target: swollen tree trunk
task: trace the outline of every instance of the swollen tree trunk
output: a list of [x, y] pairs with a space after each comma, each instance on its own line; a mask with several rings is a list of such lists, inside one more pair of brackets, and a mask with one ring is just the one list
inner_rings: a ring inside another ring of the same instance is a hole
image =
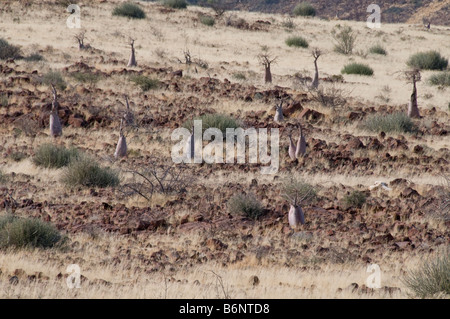
[[289, 137], [290, 142], [289, 147], [289, 155], [292, 161], [293, 159], [293, 162], [296, 158], [296, 147], [292, 139], [292, 136], [290, 132]]
[[413, 92], [411, 95], [411, 96], [408, 109], [408, 116], [411, 118], [420, 118], [419, 109], [418, 110], [417, 99], [417, 95], [416, 82], [417, 81], [413, 80]]
[[133, 67], [137, 66], [137, 63], [135, 57], [134, 40], [132, 40], [130, 44], [131, 46], [131, 54], [127, 67]]
[[297, 142], [295, 157], [298, 158], [304, 156], [306, 153], [306, 142], [301, 126], [300, 127], [300, 135]]
[[123, 133], [122, 127], [123, 123], [122, 119], [121, 121], [119, 137], [119, 138], [114, 155], [115, 158], [125, 157], [127, 153], [127, 146], [126, 139]]
[[314, 61], [315, 69], [315, 73], [314, 78], [311, 85], [312, 88], [316, 89], [318, 88], [319, 80], [318, 68], [317, 64], [317, 60]]
[[265, 83], [272, 83], [272, 77], [270, 68], [270, 64], [268, 64], [264, 66], [265, 68]]
[[301, 207], [296, 205], [291, 205], [290, 208], [289, 214], [288, 216], [289, 224], [292, 228], [296, 228], [299, 224], [305, 224], [304, 214]]
[[52, 84], [53, 99], [52, 103], [52, 107], [49, 120], [50, 131], [50, 135], [53, 137], [57, 137], [62, 135], [62, 128], [60, 120], [58, 114], [58, 108], [57, 93], [55, 88]]

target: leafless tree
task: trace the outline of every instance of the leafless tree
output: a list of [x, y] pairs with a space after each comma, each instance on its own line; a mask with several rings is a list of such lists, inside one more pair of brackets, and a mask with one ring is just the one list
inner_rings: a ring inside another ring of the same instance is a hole
[[422, 22], [423, 20], [423, 24], [425, 28], [430, 29], [431, 25], [431, 19], [426, 17], [423, 17]]
[[84, 42], [86, 38], [85, 35], [86, 31], [82, 31], [80, 32], [74, 36], [78, 43], [79, 50], [82, 50], [90, 48], [90, 46], [88, 43], [87, 46]]
[[314, 59], [315, 73], [314, 78], [311, 84], [311, 87], [315, 89], [317, 89], [319, 84], [319, 76], [317, 62], [318, 58], [323, 54], [321, 50], [317, 48], [314, 48], [311, 52], [312, 55]]
[[263, 67], [264, 65], [265, 73], [265, 83], [272, 83], [271, 65], [272, 63], [276, 63], [277, 57], [272, 57], [270, 53], [265, 52], [263, 53], [262, 53], [257, 56], [259, 62]]

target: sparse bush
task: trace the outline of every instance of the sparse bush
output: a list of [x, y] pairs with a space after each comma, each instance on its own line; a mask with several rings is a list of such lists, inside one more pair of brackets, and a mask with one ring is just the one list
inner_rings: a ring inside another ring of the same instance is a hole
[[450, 86], [450, 71], [446, 71], [441, 73], [431, 75], [429, 79], [428, 80], [429, 84], [443, 87], [448, 86]]
[[21, 152], [14, 152], [9, 155], [9, 156], [13, 161], [18, 162], [22, 161], [23, 159], [27, 157], [26, 154], [25, 154]]
[[146, 16], [145, 12], [137, 5], [132, 3], [124, 3], [120, 5], [116, 7], [115, 7], [112, 14], [116, 16], [122, 16], [131, 18], [136, 19], [144, 19]]
[[7, 94], [1, 94], [0, 97], [0, 107], [7, 107], [9, 103]]
[[264, 209], [260, 201], [252, 194], [247, 195], [241, 194], [236, 194], [230, 198], [227, 204], [229, 212], [234, 215], [244, 215], [249, 218], [253, 219], [257, 219], [264, 214]]
[[344, 197], [343, 199], [343, 203], [346, 208], [352, 207], [361, 208], [366, 201], [366, 194], [360, 191], [354, 191]]
[[336, 43], [335, 42], [334, 51], [346, 55], [352, 54], [353, 50], [356, 40], [356, 34], [350, 26], [343, 26], [345, 27], [335, 26], [331, 32], [331, 34]]
[[163, 0], [163, 4], [168, 7], [175, 9], [186, 9], [188, 4], [185, 0]]
[[215, 19], [213, 17], [206, 15], [204, 15], [200, 17], [200, 22], [205, 25], [210, 26], [214, 26], [215, 22]]
[[317, 197], [317, 192], [313, 186], [301, 180], [293, 179], [285, 181], [282, 185], [282, 197], [288, 201], [292, 204], [294, 202], [298, 205], [308, 201], [310, 202], [314, 201]]
[[62, 91], [66, 90], [67, 85], [62, 75], [59, 71], [52, 71], [52, 70], [43, 75], [42, 80], [41, 80], [43, 84], [49, 85], [54, 84], [56, 88], [57, 88]]
[[[235, 129], [240, 127], [240, 123], [235, 119], [227, 115], [221, 114], [206, 114], [202, 116], [194, 118], [194, 120], [202, 120], [202, 135], [206, 129], [211, 128], [217, 128], [222, 131], [224, 137], [225, 139], [226, 129], [231, 128]], [[185, 122], [182, 126], [187, 129], [191, 130], [194, 123], [192, 119]]]
[[232, 77], [237, 80], [244, 81], [246, 80], [246, 77], [244, 73], [240, 72], [235, 72], [237, 73], [233, 73]]
[[412, 132], [415, 128], [413, 121], [407, 115], [403, 113], [395, 113], [393, 114], [380, 115], [378, 114], [373, 114], [367, 117], [364, 123], [364, 128], [370, 131], [379, 133], [380, 132], [386, 132], [384, 133], [392, 132], [403, 133]]
[[407, 62], [407, 65], [414, 68], [429, 70], [442, 70], [447, 68], [448, 64], [448, 60], [443, 57], [436, 51], [429, 51], [417, 53], [411, 56]]
[[341, 71], [341, 73], [346, 74], [354, 74], [368, 76], [372, 76], [373, 74], [373, 69], [369, 66], [364, 64], [358, 63], [350, 63], [352, 64], [347, 64]]
[[313, 100], [319, 103], [325, 107], [336, 108], [345, 106], [347, 102], [347, 97], [350, 93], [337, 85], [334, 84], [330, 86], [320, 86], [316, 89], [312, 88], [309, 88], [309, 92]]
[[157, 79], [152, 79], [145, 76], [139, 75], [135, 75], [130, 77], [130, 80], [139, 86], [142, 90], [143, 91], [147, 91], [151, 89], [156, 89], [159, 87], [160, 83], [161, 82]]
[[44, 60], [43, 56], [38, 53], [34, 53], [29, 55], [25, 57], [24, 56], [24, 60], [28, 62], [35, 62]]
[[7, 181], [7, 177], [0, 169], [0, 183], [5, 183]]
[[11, 247], [18, 248], [25, 248], [29, 247], [36, 248], [51, 248], [58, 244], [62, 244], [66, 238], [59, 233], [58, 229], [54, 226], [38, 219], [30, 218], [22, 218], [10, 215], [0, 216], [0, 248], [7, 248]]
[[308, 47], [309, 45], [307, 41], [303, 38], [299, 36], [293, 36], [286, 39], [285, 43], [290, 47], [294, 46], [295, 47], [309, 48]]
[[69, 186], [75, 186], [98, 187], [102, 188], [111, 186], [114, 187], [118, 185], [120, 181], [117, 172], [107, 167], [106, 168], [102, 167], [94, 160], [86, 156], [80, 156], [75, 160], [70, 162], [63, 173], [62, 182]]
[[62, 146], [56, 146], [52, 144], [43, 144], [36, 150], [35, 155], [32, 160], [36, 166], [41, 166], [47, 168], [60, 168], [69, 165], [69, 163], [79, 157], [79, 153], [77, 149], [67, 149]]
[[296, 6], [293, 11], [293, 14], [297, 16], [314, 16], [316, 15], [316, 11], [314, 7], [308, 2], [301, 2], [300, 4], [296, 5]]
[[281, 24], [283, 27], [289, 30], [291, 30], [295, 28], [295, 24], [291, 18], [289, 16], [288, 18], [284, 20]]
[[1, 38], [0, 39], [0, 60], [12, 59], [16, 59], [21, 58], [21, 51], [19, 47], [9, 44], [5, 39]]
[[369, 50], [370, 53], [375, 54], [383, 55], [387, 55], [387, 51], [379, 44], [378, 45], [372, 46]]
[[74, 72], [69, 75], [77, 81], [83, 83], [90, 83], [91, 85], [96, 83], [100, 80], [100, 76], [97, 74], [89, 72]]
[[410, 271], [403, 280], [407, 287], [411, 289], [415, 297], [423, 298], [430, 297], [437, 297], [439, 294], [450, 295], [450, 255], [448, 250], [434, 259], [423, 262], [420, 268], [414, 271]]

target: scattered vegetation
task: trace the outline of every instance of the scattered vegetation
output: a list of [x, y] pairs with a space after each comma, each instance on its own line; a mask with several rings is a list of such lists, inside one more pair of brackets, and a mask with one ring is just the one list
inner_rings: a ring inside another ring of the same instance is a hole
[[9, 44], [5, 39], [1, 38], [0, 39], [0, 60], [12, 59], [16, 59], [21, 58], [21, 51], [19, 47]]
[[0, 248], [8, 248], [12, 247], [17, 248], [51, 248], [66, 241], [66, 237], [61, 235], [56, 227], [39, 219], [29, 218], [23, 218], [11, 215], [5, 215], [0, 217]]
[[345, 90], [337, 85], [334, 84], [329, 86], [320, 86], [316, 89], [312, 88], [309, 89], [309, 93], [310, 93], [313, 100], [319, 103], [324, 107], [337, 108], [345, 106], [347, 102], [347, 98], [350, 93]]
[[357, 63], [350, 63], [352, 64], [347, 64], [341, 71], [341, 73], [346, 74], [354, 74], [368, 76], [372, 76], [374, 72], [373, 73], [373, 69], [369, 66], [365, 64]]
[[366, 119], [364, 123], [364, 128], [370, 131], [380, 133], [378, 132], [383, 132], [387, 133], [389, 132], [406, 133], [411, 132], [416, 128], [412, 120], [405, 114], [400, 112], [398, 113], [389, 114], [383, 115], [375, 114], [369, 115]]
[[130, 81], [134, 82], [137, 85], [143, 90], [141, 91], [147, 91], [152, 89], [156, 89], [160, 86], [160, 81], [157, 79], [148, 78], [148, 77], [141, 75], [134, 75], [130, 77]]
[[73, 148], [67, 149], [63, 146], [56, 146], [52, 144], [44, 144], [39, 146], [35, 153], [35, 155], [32, 160], [35, 165], [47, 168], [59, 168], [67, 166], [72, 161], [79, 157], [79, 153], [77, 149]]
[[7, 177], [0, 169], [0, 183], [5, 183], [7, 181]]
[[289, 47], [293, 47], [291, 46], [297, 47], [308, 48], [309, 45], [307, 41], [303, 38], [299, 36], [294, 36], [287, 38], [285, 42]]
[[260, 201], [252, 194], [244, 195], [246, 194], [236, 194], [230, 198], [227, 204], [229, 212], [234, 215], [244, 215], [249, 218], [253, 219], [257, 219], [264, 214], [264, 209]]
[[178, 194], [185, 193], [194, 180], [194, 176], [191, 174], [186, 165], [179, 164], [175, 165], [167, 164], [157, 164], [158, 160], [153, 158], [146, 167], [139, 167], [125, 172], [132, 174], [132, 179], [121, 187], [121, 192], [126, 196], [138, 195], [141, 196], [150, 202], [154, 193], [165, 194]]
[[93, 159], [87, 156], [80, 156], [75, 160], [70, 162], [63, 173], [62, 180], [63, 183], [69, 186], [101, 187], [102, 188], [111, 186], [114, 187], [118, 185], [120, 181], [118, 175], [118, 173], [107, 167], [102, 167]]
[[334, 51], [343, 54], [347, 55], [352, 54], [357, 37], [356, 34], [350, 26], [346, 26], [342, 27], [339, 24], [332, 29], [331, 34], [335, 42]]
[[236, 80], [245, 81], [246, 79], [246, 77], [244, 73], [240, 72], [235, 72], [237, 73], [233, 73], [232, 77]]
[[55, 71], [51, 70], [50, 71], [43, 75], [42, 80], [41, 78], [42, 84], [51, 85], [51, 84], [55, 85], [55, 87], [62, 91], [66, 90], [67, 85], [62, 75], [59, 71]]
[[316, 15], [316, 11], [314, 7], [308, 2], [302, 2], [295, 6], [293, 13], [296, 16], [314, 16]]
[[349, 194], [346, 195], [343, 199], [343, 203], [345, 208], [355, 207], [357, 208], [361, 208], [364, 204], [366, 201], [366, 194], [360, 191], [354, 191]]
[[25, 153], [19, 152], [12, 152], [9, 156], [12, 160], [16, 162], [20, 162], [21, 161], [27, 157]]
[[100, 75], [94, 73], [88, 72], [74, 72], [69, 75], [77, 81], [83, 83], [88, 83], [92, 85], [96, 83], [101, 79]]
[[291, 18], [289, 17], [285, 19], [281, 24], [282, 26], [288, 30], [292, 30], [295, 29], [295, 24]]
[[436, 297], [441, 294], [445, 296], [450, 295], [450, 255], [448, 250], [434, 259], [425, 261], [421, 266], [421, 267], [414, 271], [410, 271], [404, 279], [404, 283], [411, 289], [415, 297], [423, 298], [430, 297]]
[[387, 55], [387, 52], [384, 47], [379, 44], [378, 45], [372, 46], [369, 50], [370, 53], [375, 54], [383, 55]]
[[168, 7], [175, 9], [186, 9], [188, 5], [187, 1], [185, 0], [163, 0], [163, 4]]
[[[202, 126], [203, 134], [206, 129], [211, 128], [217, 128], [222, 131], [224, 137], [225, 139], [226, 129], [231, 128], [235, 129], [240, 127], [240, 123], [235, 119], [230, 116], [222, 114], [206, 114], [199, 117], [194, 118], [194, 120], [202, 120]], [[187, 129], [191, 130], [194, 123], [192, 119], [185, 122], [182, 126]]]
[[450, 86], [450, 71], [445, 71], [445, 72], [434, 74], [430, 76], [428, 80], [429, 84], [438, 86], [443, 87]]
[[24, 56], [24, 60], [28, 62], [35, 62], [44, 60], [43, 56], [38, 53], [33, 53], [29, 55], [25, 57]]
[[200, 22], [205, 25], [210, 26], [214, 26], [215, 22], [215, 19], [213, 17], [206, 15], [202, 15], [200, 18]]
[[119, 16], [127, 17], [135, 19], [144, 19], [146, 16], [145, 12], [137, 5], [132, 3], [122, 3], [122, 4], [114, 8], [112, 15]]
[[432, 70], [443, 70], [447, 68], [448, 64], [448, 59], [441, 56], [439, 52], [435, 51], [429, 51], [417, 53], [411, 56], [407, 62], [408, 66], [419, 69]]
[[7, 107], [9, 103], [7, 94], [2, 93], [1, 95], [0, 93], [0, 107]]

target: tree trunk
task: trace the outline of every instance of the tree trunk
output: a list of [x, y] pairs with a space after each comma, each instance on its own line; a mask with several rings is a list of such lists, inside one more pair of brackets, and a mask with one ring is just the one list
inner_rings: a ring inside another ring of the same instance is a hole
[[314, 78], [311, 85], [313, 87], [311, 88], [317, 89], [318, 87], [319, 82], [319, 78], [317, 62], [315, 61], [314, 60], [315, 69], [315, 73]]
[[137, 66], [136, 60], [135, 57], [135, 52], [134, 47], [132, 44], [131, 53], [131, 54], [127, 67], [132, 67]]
[[270, 68], [270, 64], [266, 65], [265, 66], [265, 83], [272, 83], [272, 77]]
[[305, 224], [305, 221], [303, 212], [301, 207], [299, 206], [297, 206], [291, 205], [288, 217], [289, 223], [291, 227], [295, 228], [300, 224]]
[[408, 109], [408, 116], [411, 118], [420, 118], [420, 116], [417, 103], [417, 94], [416, 83], [417, 82], [413, 81], [413, 92], [411, 95], [411, 96]]

